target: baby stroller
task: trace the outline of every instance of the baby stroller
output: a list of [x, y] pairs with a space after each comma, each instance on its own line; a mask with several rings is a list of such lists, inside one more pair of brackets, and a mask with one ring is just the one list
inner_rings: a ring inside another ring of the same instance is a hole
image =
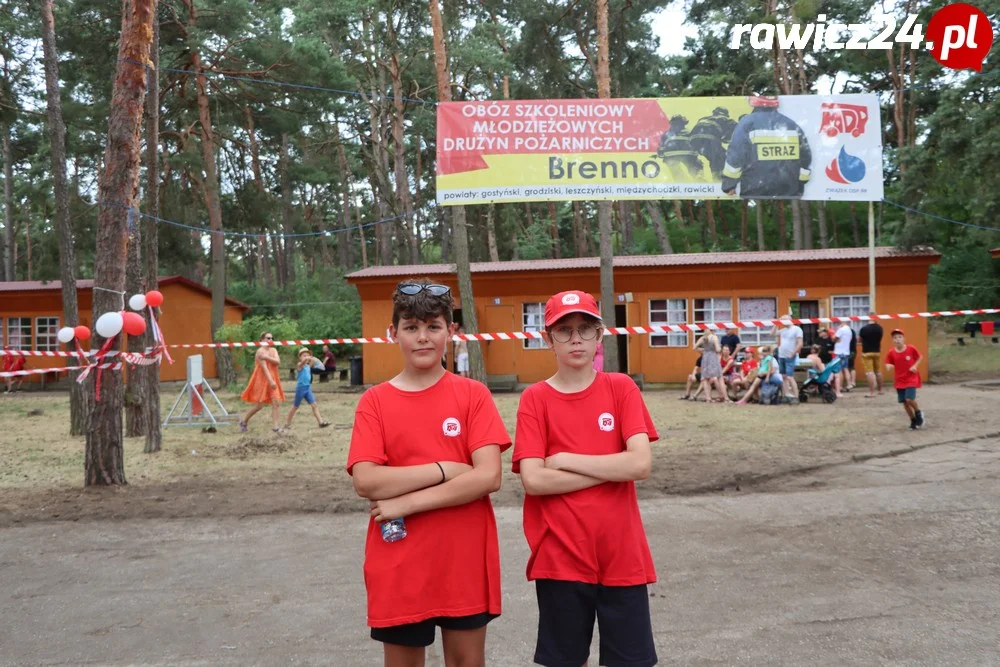
[[809, 369], [807, 380], [800, 386], [799, 399], [801, 403], [806, 403], [811, 395], [821, 397], [824, 402], [829, 404], [835, 402], [837, 398], [833, 385], [833, 376], [841, 371], [842, 361], [839, 357], [827, 364], [822, 372], [818, 374], [814, 369]]

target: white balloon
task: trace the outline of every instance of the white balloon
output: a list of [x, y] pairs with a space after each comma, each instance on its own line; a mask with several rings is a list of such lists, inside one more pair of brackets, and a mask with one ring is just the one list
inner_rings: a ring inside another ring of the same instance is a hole
[[147, 304], [146, 300], [145, 295], [140, 293], [132, 296], [129, 300], [129, 306], [132, 310], [137, 311], [141, 311], [146, 308]]
[[121, 313], [117, 312], [109, 312], [100, 316], [97, 321], [95, 327], [98, 334], [105, 338], [112, 338], [121, 332], [124, 324]]
[[74, 328], [70, 327], [62, 327], [57, 333], [57, 338], [59, 342], [64, 343], [70, 343], [75, 337], [75, 332]]

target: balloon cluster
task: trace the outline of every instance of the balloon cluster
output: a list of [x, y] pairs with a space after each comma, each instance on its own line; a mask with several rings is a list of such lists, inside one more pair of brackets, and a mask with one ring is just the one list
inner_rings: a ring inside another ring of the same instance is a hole
[[[105, 339], [113, 338], [123, 331], [130, 336], [139, 336], [146, 332], [146, 320], [137, 312], [122, 311], [105, 313], [98, 318], [95, 324], [95, 331]], [[162, 305], [164, 299], [161, 292], [153, 290], [143, 294], [133, 295], [128, 302], [130, 308], [134, 311], [141, 311], [147, 307], [156, 308]], [[85, 341], [89, 340], [91, 333], [87, 327], [83, 326], [65, 327], [59, 330], [57, 337], [60, 342], [68, 343], [74, 340]]]

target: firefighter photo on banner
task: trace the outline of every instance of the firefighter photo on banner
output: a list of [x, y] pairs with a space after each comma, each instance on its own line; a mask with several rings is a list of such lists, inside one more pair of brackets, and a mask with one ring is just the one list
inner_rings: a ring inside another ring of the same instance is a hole
[[721, 185], [723, 191], [730, 195], [738, 193], [743, 198], [801, 198], [811, 175], [811, 153], [808, 141], [802, 128], [793, 120], [779, 111], [779, 97], [750, 97], [751, 112], [740, 119], [733, 131], [726, 153]]
[[536, 201], [660, 199], [727, 199], [734, 198], [869, 201], [883, 198], [881, 128], [877, 95], [821, 95], [544, 100], [442, 102], [437, 108], [436, 167], [436, 199], [442, 205]]

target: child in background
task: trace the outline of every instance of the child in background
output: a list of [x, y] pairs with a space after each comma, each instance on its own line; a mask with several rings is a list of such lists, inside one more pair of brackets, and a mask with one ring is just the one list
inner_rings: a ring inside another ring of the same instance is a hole
[[309, 404], [319, 427], [325, 428], [331, 425], [321, 417], [316, 400], [311, 390], [312, 376], [312, 367], [322, 365], [319, 360], [312, 356], [308, 348], [301, 348], [298, 353], [297, 374], [297, 385], [293, 405], [286, 419], [285, 430], [290, 430], [292, 426], [292, 421], [297, 410], [303, 401]]
[[496, 521], [489, 497], [501, 484], [501, 451], [510, 447], [510, 439], [486, 385], [445, 371], [440, 361], [454, 331], [450, 288], [423, 280], [401, 282], [394, 291], [391, 336], [398, 343], [404, 367], [397, 376], [366, 391], [358, 403], [347, 466], [358, 494], [370, 501], [370, 518], [365, 549], [364, 574], [372, 639], [382, 642], [386, 667], [424, 665], [426, 647], [434, 642], [437, 626], [442, 628], [445, 665], [485, 665], [486, 624], [501, 614], [499, 544]]
[[[468, 342], [464, 340], [458, 340], [455, 344], [456, 373], [463, 377], [469, 377], [469, 361]], [[460, 335], [465, 333], [464, 327], [459, 327], [458, 332]]]
[[595, 298], [585, 292], [571, 291], [553, 295], [546, 304], [544, 324], [558, 368], [554, 376], [527, 389], [520, 399], [513, 466], [524, 487], [524, 530], [531, 553], [527, 566], [527, 579], [535, 581], [539, 615], [535, 662], [547, 667], [580, 666], [588, 662], [596, 617], [600, 631], [600, 665], [611, 667], [648, 667], [657, 663], [651, 624], [647, 586], [657, 578], [639, 510], [634, 481], [648, 478], [652, 467], [650, 442], [659, 438], [636, 383], [626, 374], [596, 372], [592, 362], [604, 329]]
[[923, 427], [925, 423], [924, 416], [917, 402], [917, 389], [923, 385], [919, 371], [921, 356], [919, 352], [914, 346], [905, 343], [905, 332], [900, 329], [894, 329], [891, 335], [894, 347], [886, 354], [885, 363], [889, 371], [894, 373], [894, 385], [897, 391], [898, 402], [903, 405], [910, 420], [910, 430], [916, 430]]

